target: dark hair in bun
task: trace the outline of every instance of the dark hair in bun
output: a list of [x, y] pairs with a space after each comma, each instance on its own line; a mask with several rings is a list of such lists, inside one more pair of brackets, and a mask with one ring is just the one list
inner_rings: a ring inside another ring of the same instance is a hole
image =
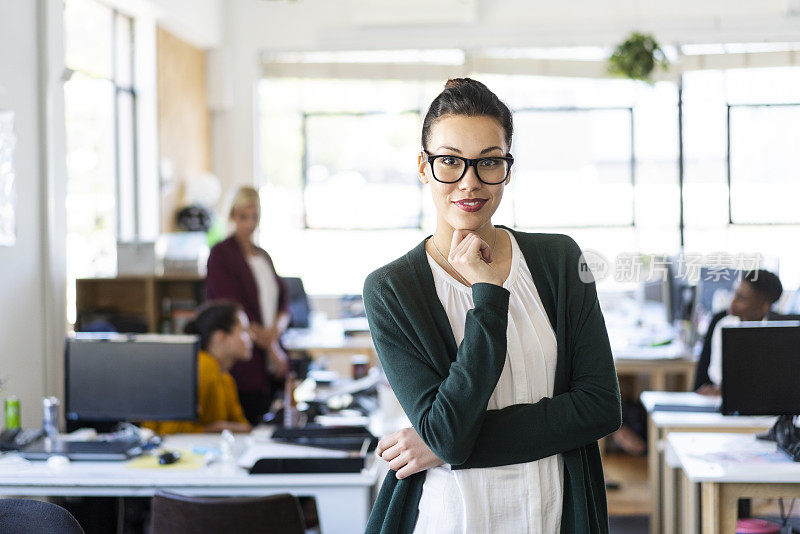
[[506, 143], [510, 149], [513, 132], [513, 122], [510, 110], [497, 96], [482, 83], [470, 78], [454, 78], [447, 81], [444, 89], [432, 102], [424, 118], [421, 141], [423, 149], [427, 151], [427, 143], [432, 125], [440, 118], [447, 115], [486, 116], [496, 119], [503, 128], [505, 132]]
[[225, 300], [210, 301], [198, 308], [196, 317], [184, 327], [184, 333], [189, 334], [198, 335], [200, 338], [200, 345], [202, 350], [208, 350], [211, 338], [216, 331], [223, 331], [230, 334], [240, 321], [238, 315], [241, 308], [236, 302]]

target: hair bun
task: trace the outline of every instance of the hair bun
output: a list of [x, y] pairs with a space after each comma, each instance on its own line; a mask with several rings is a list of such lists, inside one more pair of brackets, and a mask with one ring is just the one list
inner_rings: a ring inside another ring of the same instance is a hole
[[452, 79], [448, 79], [444, 87], [444, 90], [454, 89], [462, 85], [467, 84], [468, 79], [462, 78], [454, 78]]

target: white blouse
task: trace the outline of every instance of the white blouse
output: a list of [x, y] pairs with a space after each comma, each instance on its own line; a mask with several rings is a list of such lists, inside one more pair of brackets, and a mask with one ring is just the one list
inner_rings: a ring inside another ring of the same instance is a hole
[[[429, 469], [424, 483], [415, 534], [495, 533], [500, 532], [551, 534], [560, 531], [563, 496], [563, 458], [558, 454], [537, 461], [497, 467], [453, 470], [447, 465]], [[503, 408], [515, 404], [534, 403], [546, 396], [552, 398], [557, 356], [557, 341], [522, 253], [512, 234], [507, 232], [511, 240], [512, 258], [510, 273], [503, 286], [510, 291], [506, 361], [499, 380], [488, 404], [490, 410]], [[474, 307], [471, 289], [454, 279], [428, 255], [438, 296], [447, 314], [457, 345], [463, 341], [467, 311]]]
[[257, 286], [262, 322], [262, 326], [269, 327], [274, 323], [277, 313], [279, 298], [279, 287], [273, 269], [265, 258], [260, 253], [246, 258], [249, 265]]

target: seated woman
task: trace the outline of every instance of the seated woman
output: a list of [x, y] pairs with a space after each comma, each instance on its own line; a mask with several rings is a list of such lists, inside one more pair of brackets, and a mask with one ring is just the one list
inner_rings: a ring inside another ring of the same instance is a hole
[[145, 422], [142, 426], [149, 428], [160, 434], [181, 433], [212, 433], [227, 429], [233, 432], [249, 432], [252, 428], [244, 416], [233, 377], [227, 372], [235, 362], [250, 360], [252, 353], [252, 342], [248, 318], [239, 305], [234, 302], [218, 300], [209, 302], [198, 310], [197, 316], [185, 329], [186, 333], [199, 335], [201, 349], [198, 354], [198, 416], [196, 421], [173, 421]]

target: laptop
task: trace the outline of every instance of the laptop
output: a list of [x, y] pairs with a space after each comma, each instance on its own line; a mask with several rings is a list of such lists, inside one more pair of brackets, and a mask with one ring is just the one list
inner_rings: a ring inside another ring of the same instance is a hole
[[124, 461], [140, 455], [143, 451], [139, 442], [128, 440], [100, 441], [63, 441], [50, 438], [41, 438], [20, 450], [20, 455], [29, 460], [45, 460], [54, 455], [65, 456], [74, 461]]

